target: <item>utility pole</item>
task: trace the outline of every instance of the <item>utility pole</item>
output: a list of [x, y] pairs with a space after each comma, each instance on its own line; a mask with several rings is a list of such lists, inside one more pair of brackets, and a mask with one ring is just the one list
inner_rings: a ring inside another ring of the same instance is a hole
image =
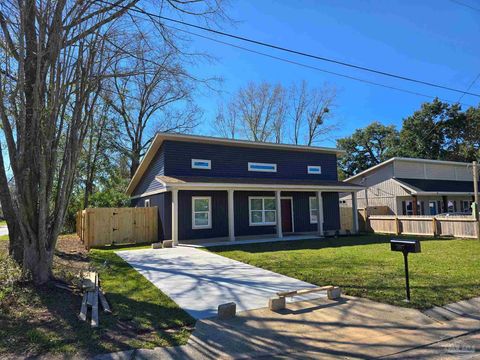
[[479, 207], [478, 209], [479, 203], [478, 181], [478, 176], [477, 161], [473, 161], [473, 171], [474, 193], [474, 198], [475, 202], [473, 206], [472, 207], [472, 212], [476, 220], [477, 238], [479, 241], [480, 239], [480, 228], [479, 211]]

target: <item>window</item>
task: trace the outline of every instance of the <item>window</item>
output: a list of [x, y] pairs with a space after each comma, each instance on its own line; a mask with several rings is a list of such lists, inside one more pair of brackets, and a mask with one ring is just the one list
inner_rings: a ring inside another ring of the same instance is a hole
[[307, 173], [310, 174], [321, 174], [321, 166], [307, 166]]
[[249, 226], [266, 225], [276, 225], [276, 206], [274, 197], [249, 197]]
[[449, 200], [447, 203], [447, 211], [448, 213], [452, 213], [456, 212], [456, 202], [454, 201]]
[[211, 228], [211, 197], [192, 197], [192, 229], [204, 229]]
[[316, 224], [318, 221], [318, 206], [317, 198], [315, 197], [309, 197], [309, 205], [310, 219], [310, 223], [312, 224]]
[[249, 162], [248, 165], [248, 171], [268, 172], [277, 172], [277, 165], [272, 163], [257, 163]]
[[405, 215], [413, 215], [413, 201], [408, 201], [404, 202], [406, 203], [405, 210], [406, 208]]
[[435, 201], [429, 201], [429, 214], [432, 215], [436, 215], [437, 213], [437, 202]]
[[144, 202], [144, 207], [150, 207], [150, 199], [146, 199]]
[[472, 201], [468, 200], [462, 200], [461, 203], [461, 211], [464, 213], [471, 213], [472, 209], [471, 210]]
[[192, 159], [191, 162], [192, 169], [211, 169], [211, 160], [196, 159]]

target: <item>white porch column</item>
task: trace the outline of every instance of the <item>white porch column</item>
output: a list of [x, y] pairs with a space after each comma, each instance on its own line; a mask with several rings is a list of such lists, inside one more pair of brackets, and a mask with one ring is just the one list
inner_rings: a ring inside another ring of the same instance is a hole
[[353, 233], [358, 233], [359, 229], [358, 219], [357, 202], [357, 197], [356, 192], [352, 192], [351, 194], [352, 198], [352, 208], [353, 228]]
[[281, 205], [281, 191], [277, 190], [275, 193], [276, 207], [276, 223], [277, 237], [279, 238], [283, 238], [282, 225]]
[[235, 235], [234, 214], [234, 190], [229, 188], [228, 193], [228, 219], [229, 239], [231, 241], [235, 241]]
[[171, 201], [172, 207], [172, 228], [171, 233], [172, 231], [172, 237], [173, 245], [176, 246], [178, 245], [178, 190], [176, 189], [172, 189], [172, 203]]
[[317, 231], [320, 236], [324, 235], [323, 225], [324, 221], [323, 206], [322, 192], [317, 190], [316, 194], [317, 210], [318, 208], [317, 215]]

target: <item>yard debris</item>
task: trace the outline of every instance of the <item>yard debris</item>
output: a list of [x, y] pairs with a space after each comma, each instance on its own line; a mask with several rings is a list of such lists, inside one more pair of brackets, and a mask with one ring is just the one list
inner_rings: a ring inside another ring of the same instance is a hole
[[111, 310], [106, 298], [104, 294], [101, 290], [99, 286], [99, 278], [97, 272], [87, 272], [85, 277], [82, 281], [82, 286], [85, 291], [83, 296], [81, 308], [79, 318], [82, 321], [87, 321], [87, 316], [88, 308], [91, 307], [91, 327], [99, 327], [99, 301], [104, 311], [104, 312], [110, 314]]

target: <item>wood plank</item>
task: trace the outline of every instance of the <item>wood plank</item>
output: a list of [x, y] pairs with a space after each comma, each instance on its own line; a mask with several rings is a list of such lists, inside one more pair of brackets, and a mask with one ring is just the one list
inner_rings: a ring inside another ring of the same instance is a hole
[[101, 288], [99, 288], [99, 297], [102, 308], [103, 308], [105, 313], [110, 313], [112, 312], [109, 305], [107, 300]]
[[86, 321], [87, 311], [87, 293], [84, 293], [82, 300], [80, 313], [79, 314], [79, 319], [82, 321]]
[[329, 290], [333, 288], [333, 286], [329, 285], [330, 286], [325, 286], [307, 289], [303, 289], [291, 291], [283, 292], [277, 292], [278, 297], [288, 297], [300, 295], [303, 295], [316, 292]]
[[98, 274], [96, 275], [95, 286], [95, 290], [93, 293], [92, 313], [91, 326], [94, 327], [98, 327], [99, 323], [99, 314], [98, 305], [99, 295], [98, 278]]
[[86, 272], [84, 277], [82, 281], [82, 288], [88, 291], [93, 291], [95, 288], [95, 272], [89, 272]]

